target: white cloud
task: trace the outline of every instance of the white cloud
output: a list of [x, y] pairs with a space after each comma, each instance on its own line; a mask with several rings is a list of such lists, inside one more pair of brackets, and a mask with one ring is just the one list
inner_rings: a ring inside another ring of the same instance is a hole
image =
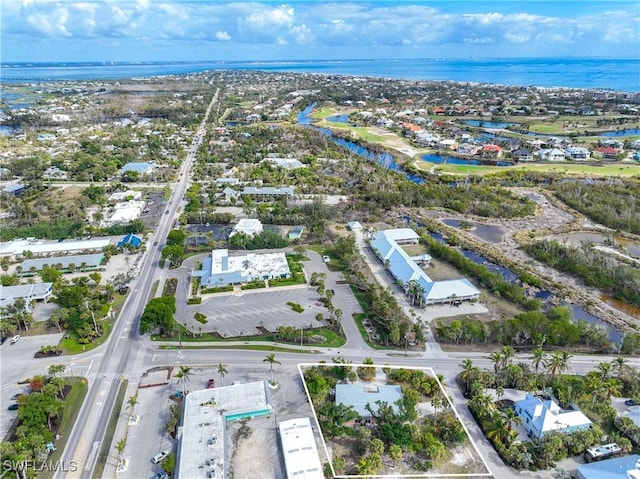
[[215, 35], [218, 40], [223, 41], [227, 41], [231, 40], [231, 36], [225, 31], [217, 31]]

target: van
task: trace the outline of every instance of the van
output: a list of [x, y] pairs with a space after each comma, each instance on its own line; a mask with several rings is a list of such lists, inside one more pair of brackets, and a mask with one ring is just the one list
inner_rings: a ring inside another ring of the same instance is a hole
[[152, 462], [155, 464], [157, 464], [161, 462], [163, 460], [170, 454], [170, 450], [166, 450], [157, 454], [152, 458]]
[[21, 337], [20, 335], [16, 335], [12, 337], [10, 341], [10, 344], [14, 344], [18, 342]]

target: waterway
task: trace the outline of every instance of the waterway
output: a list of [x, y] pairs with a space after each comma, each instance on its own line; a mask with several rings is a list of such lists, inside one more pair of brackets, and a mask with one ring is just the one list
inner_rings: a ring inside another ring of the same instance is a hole
[[477, 127], [488, 128], [504, 129], [510, 126], [514, 126], [519, 125], [519, 123], [511, 122], [498, 122], [479, 120], [465, 120], [464, 123], [469, 126], [473, 126]]
[[[369, 151], [365, 147], [341, 138], [334, 137], [330, 130], [316, 127], [312, 125], [313, 119], [308, 116], [317, 104], [313, 102], [298, 114], [297, 119], [299, 124], [312, 127], [326, 135], [334, 142], [367, 159], [378, 163], [402, 174], [408, 179], [417, 183], [423, 183], [424, 179], [407, 172], [396, 163], [392, 155], [385, 153], [377, 153]], [[583, 320], [604, 327], [608, 334], [609, 341], [615, 344], [621, 343], [622, 332], [616, 327], [589, 313], [575, 304], [570, 305], [573, 312], [573, 317], [575, 321]], [[497, 273], [506, 280], [513, 283], [518, 279], [518, 275], [506, 267], [494, 263], [487, 258], [473, 251], [463, 248], [459, 251], [468, 259], [484, 266], [487, 270]], [[446, 244], [446, 240], [442, 234], [429, 232], [430, 236], [440, 243]], [[544, 299], [553, 297], [552, 292], [542, 291], [537, 297]], [[411, 223], [412, 217], [404, 215], [407, 224]], [[421, 228], [420, 222], [416, 224]]]
[[344, 114], [340, 114], [336, 115], [333, 115], [326, 118], [327, 121], [337, 123], [348, 123], [348, 115]]
[[[469, 223], [474, 227], [466, 231], [482, 240], [493, 243], [499, 243], [506, 231], [501, 226], [484, 224], [470, 221]], [[442, 222], [448, 225], [456, 228], [460, 228], [462, 221], [455, 219], [443, 219]]]
[[640, 135], [640, 128], [631, 128], [629, 129], [603, 132], [598, 134], [598, 136], [613, 137], [622, 137], [627, 136]]
[[640, 242], [635, 241], [624, 238], [604, 234], [595, 232], [587, 232], [584, 231], [565, 234], [548, 236], [551, 239], [568, 243], [575, 246], [579, 246], [584, 242], [589, 242], [598, 245], [612, 247], [616, 245], [626, 251], [629, 255], [640, 258]]

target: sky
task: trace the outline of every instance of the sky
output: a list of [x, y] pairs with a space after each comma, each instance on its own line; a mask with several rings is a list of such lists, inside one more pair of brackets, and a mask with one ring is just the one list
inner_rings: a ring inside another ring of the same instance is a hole
[[516, 57], [600, 57], [640, 59], [640, 1], [594, 0], [463, 1], [455, 0], [425, 1], [416, 0], [378, 1], [280, 1], [232, 2], [214, 0], [0, 0], [0, 62], [158, 61], [260, 61], [330, 59]]

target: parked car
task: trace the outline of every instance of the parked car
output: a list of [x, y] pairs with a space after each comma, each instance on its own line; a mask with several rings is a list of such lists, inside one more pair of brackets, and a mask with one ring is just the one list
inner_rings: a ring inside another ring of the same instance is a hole
[[167, 473], [163, 471], [162, 471], [155, 474], [150, 478], [153, 479], [167, 479], [168, 477]]
[[152, 462], [155, 464], [157, 464], [164, 460], [170, 453], [172, 451], [168, 450], [166, 450], [157, 454], [152, 458]]
[[330, 257], [327, 255], [322, 256], [323, 262], [328, 263], [330, 262]]
[[11, 338], [10, 343], [13, 344], [17, 343], [20, 339], [21, 337], [20, 335], [16, 335]]
[[207, 383], [207, 388], [213, 388], [215, 387], [215, 383], [214, 379], [209, 379]]
[[8, 406], [8, 410], [12, 411], [14, 410], [18, 410], [19, 408], [19, 404], [17, 403], [15, 403]]
[[627, 399], [629, 400], [625, 400], [624, 403], [627, 406], [635, 406], [639, 404], [634, 400], [632, 399]]

